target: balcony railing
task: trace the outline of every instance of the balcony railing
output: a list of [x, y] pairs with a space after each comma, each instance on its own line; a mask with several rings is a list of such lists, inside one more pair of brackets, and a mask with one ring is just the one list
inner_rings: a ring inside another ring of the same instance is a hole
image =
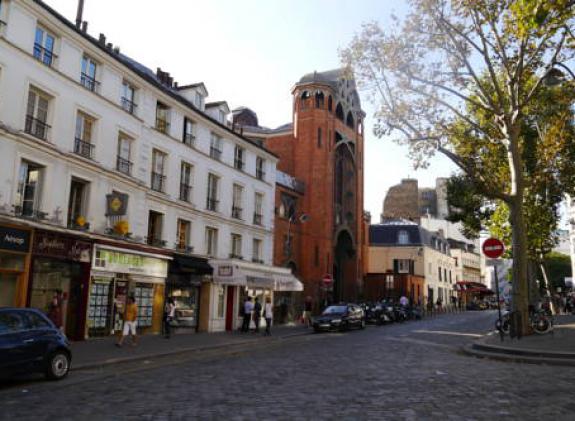
[[195, 136], [191, 133], [185, 133], [183, 137], [183, 143], [189, 146], [194, 146], [195, 142]]
[[152, 172], [151, 179], [151, 189], [159, 192], [164, 192], [165, 182], [166, 176], [163, 175], [158, 173]]
[[221, 158], [222, 151], [221, 150], [216, 148], [216, 147], [211, 146], [210, 149], [210, 157], [211, 157], [217, 160], [220, 160]]
[[241, 219], [242, 217], [242, 208], [236, 206], [232, 206], [232, 218]]
[[178, 242], [175, 245], [176, 252], [177, 251], [183, 253], [189, 254], [193, 253], [194, 249], [194, 247], [192, 246], [186, 245], [182, 243]]
[[256, 178], [260, 180], [264, 180], [265, 176], [265, 172], [261, 169], [256, 169]]
[[74, 153], [78, 155], [82, 156], [86, 158], [93, 159], [94, 150], [95, 146], [91, 143], [75, 137]]
[[206, 206], [207, 210], [213, 211], [216, 212], [218, 211], [218, 207], [219, 201], [208, 197], [207, 200]]
[[162, 118], [156, 118], [156, 126], [155, 126], [157, 130], [165, 134], [167, 134], [169, 130], [170, 124], [168, 121]]
[[151, 237], [147, 237], [147, 244], [158, 247], [165, 247], [167, 243], [166, 241], [159, 238]]
[[252, 260], [253, 263], [257, 263], [262, 264], [264, 263], [264, 261], [258, 257], [253, 257]]
[[81, 73], [81, 85], [85, 87], [87, 89], [94, 92], [96, 91], [100, 83], [93, 77], [85, 73]]
[[34, 57], [47, 66], [51, 67], [54, 61], [57, 57], [52, 51], [45, 48], [41, 45], [37, 43], [34, 44], [33, 53]]
[[52, 127], [50, 126], [43, 121], [36, 118], [27, 114], [25, 124], [25, 132], [33, 136], [43, 140], [47, 140], [47, 135], [48, 129]]
[[253, 222], [253, 224], [258, 225], [262, 225], [262, 215], [257, 213], [254, 213]]
[[234, 167], [239, 170], [243, 170], [245, 165], [244, 161], [236, 158], [234, 161]]
[[238, 259], [243, 260], [243, 256], [239, 254], [233, 253], [233, 252], [229, 254], [229, 258]]
[[122, 97], [121, 99], [122, 107], [124, 110], [131, 114], [134, 114], [137, 106], [134, 102], [125, 97]]
[[183, 183], [181, 183], [180, 186], [180, 197], [179, 195], [180, 200], [188, 202], [190, 201], [191, 186], [187, 184]]
[[38, 210], [40, 209], [36, 209], [37, 203], [33, 203], [29, 202], [22, 205], [13, 205], [14, 211], [14, 215], [20, 217], [42, 220], [47, 219], [49, 213]]
[[117, 170], [127, 175], [131, 175], [133, 163], [130, 161], [126, 159], [119, 156], [117, 158]]

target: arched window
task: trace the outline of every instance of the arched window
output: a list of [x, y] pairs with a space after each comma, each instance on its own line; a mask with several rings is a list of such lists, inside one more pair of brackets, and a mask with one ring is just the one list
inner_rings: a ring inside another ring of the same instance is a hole
[[324, 96], [323, 92], [319, 91], [317, 91], [315, 95], [315, 107], [318, 108], [324, 108]]
[[353, 116], [350, 110], [347, 115], [346, 121], [346, 125], [351, 128], [353, 129], [354, 127], [354, 121]]
[[402, 245], [409, 244], [409, 235], [407, 231], [405, 230], [400, 230], [398, 233], [398, 244]]
[[331, 94], [328, 98], [328, 111], [331, 112], [332, 112], [332, 101], [333, 103], [332, 99]]
[[343, 122], [344, 120], [344, 112], [341, 103], [338, 103], [336, 107], [336, 118], [337, 118]]
[[308, 100], [310, 96], [308, 91], [303, 91], [301, 95], [300, 105], [301, 109], [305, 109], [306, 107], [307, 100]]

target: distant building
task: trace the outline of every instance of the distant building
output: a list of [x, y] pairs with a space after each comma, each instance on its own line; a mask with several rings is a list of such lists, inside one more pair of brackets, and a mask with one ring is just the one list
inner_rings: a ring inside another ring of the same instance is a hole
[[447, 196], [445, 186], [447, 178], [437, 178], [435, 188], [418, 188], [418, 180], [414, 179], [403, 179], [400, 184], [391, 187], [388, 191], [383, 203], [382, 222], [389, 219], [401, 218], [418, 222], [421, 217], [425, 216], [429, 216], [440, 219], [445, 219], [448, 215], [448, 211]]

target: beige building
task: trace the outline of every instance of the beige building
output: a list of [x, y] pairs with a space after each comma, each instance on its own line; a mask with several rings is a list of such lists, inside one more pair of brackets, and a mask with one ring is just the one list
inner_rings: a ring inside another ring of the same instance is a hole
[[417, 179], [403, 179], [400, 184], [391, 187], [387, 193], [383, 203], [383, 210], [381, 216], [382, 221], [400, 218], [414, 221], [418, 221], [425, 216], [431, 216], [435, 218], [443, 219], [447, 217], [448, 211], [446, 188], [446, 178], [437, 178], [434, 187], [419, 188]]

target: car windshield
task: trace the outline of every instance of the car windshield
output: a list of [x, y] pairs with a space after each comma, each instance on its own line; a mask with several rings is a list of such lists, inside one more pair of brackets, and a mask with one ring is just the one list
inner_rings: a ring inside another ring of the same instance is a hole
[[330, 306], [324, 310], [322, 314], [324, 315], [339, 314], [344, 314], [347, 310], [347, 306]]

